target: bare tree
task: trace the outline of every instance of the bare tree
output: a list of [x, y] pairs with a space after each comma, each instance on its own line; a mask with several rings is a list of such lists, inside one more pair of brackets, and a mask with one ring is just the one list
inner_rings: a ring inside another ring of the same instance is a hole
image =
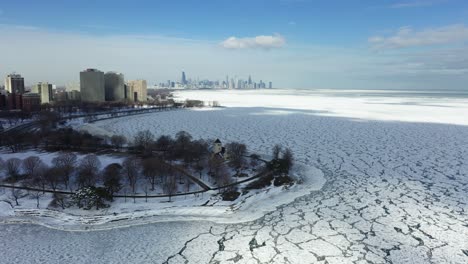
[[45, 195], [44, 194], [43, 192], [34, 190], [35, 191], [29, 191], [29, 196], [34, 199], [36, 199], [36, 208], [39, 208], [40, 204], [40, 198]]
[[51, 111], [41, 111], [39, 115], [37, 117], [37, 122], [39, 123], [40, 127], [42, 133], [46, 133], [56, 126], [56, 124], [60, 119], [59, 114]]
[[287, 171], [289, 172], [293, 165], [294, 161], [293, 153], [292, 153], [291, 149], [287, 148], [283, 151], [282, 156], [282, 158], [284, 161]]
[[188, 132], [184, 131], [180, 131], [176, 134], [175, 149], [175, 154], [178, 158], [182, 157], [186, 158], [185, 154], [188, 152], [191, 146], [192, 141], [192, 137]]
[[143, 170], [143, 174], [144, 176], [151, 185], [151, 190], [154, 191], [155, 187], [158, 177], [162, 176], [166, 172], [166, 168], [165, 164], [161, 159], [157, 158], [151, 158], [143, 160], [142, 164]]
[[191, 143], [189, 148], [186, 152], [186, 154], [184, 158], [185, 162], [191, 162], [195, 161], [197, 163], [202, 160], [206, 159], [209, 153], [209, 145], [206, 141], [202, 140], [196, 140]]
[[169, 174], [165, 181], [164, 180], [163, 187], [164, 193], [168, 195], [169, 197], [169, 202], [171, 202], [171, 198], [177, 191], [177, 177], [175, 174], [171, 173], [172, 174]]
[[149, 190], [147, 185], [145, 183], [143, 190], [144, 188], [145, 198], [145, 202], [148, 202], [148, 196]]
[[221, 193], [221, 189], [224, 191], [222, 192], [226, 191], [226, 186], [232, 183], [232, 179], [226, 167], [224, 166], [222, 166], [219, 170], [216, 176], [219, 188], [220, 187], [224, 187], [219, 190]]
[[10, 177], [14, 178], [18, 176], [20, 172], [21, 163], [22, 163], [20, 159], [16, 158], [11, 158], [6, 161], [6, 167], [7, 175]]
[[101, 164], [97, 156], [93, 154], [91, 154], [86, 156], [80, 161], [78, 176], [77, 180], [79, 187], [92, 186], [94, 186], [97, 180], [98, 173], [101, 166]]
[[6, 165], [2, 158], [0, 156], [0, 174], [6, 167]]
[[10, 192], [9, 198], [15, 201], [16, 206], [19, 206], [19, 199], [23, 198], [27, 196], [27, 194], [21, 189], [12, 188]]
[[28, 176], [30, 179], [35, 178], [36, 174], [39, 169], [43, 164], [40, 158], [36, 156], [31, 156], [23, 160], [22, 166], [24, 171]]
[[220, 167], [224, 165], [224, 159], [218, 156], [218, 155], [214, 155], [216, 156], [211, 157], [208, 162], [209, 170], [210, 173], [215, 175], [217, 174]]
[[240, 143], [236, 142], [232, 142], [226, 145], [226, 147], [228, 155], [229, 155], [230, 163], [234, 168], [238, 169], [242, 167], [244, 165], [245, 161], [245, 156], [247, 152], [247, 148], [245, 144]]
[[20, 133], [6, 132], [3, 136], [2, 140], [3, 140], [4, 143], [3, 144], [9, 148], [12, 152], [16, 152], [22, 149], [25, 139], [24, 134]]
[[138, 180], [138, 177], [140, 172], [141, 162], [138, 158], [134, 157], [130, 157], [125, 159], [122, 165], [123, 169], [123, 172], [126, 177], [131, 188], [133, 193], [135, 193], [136, 189], [136, 184]]
[[144, 151], [148, 149], [152, 144], [154, 140], [154, 135], [148, 130], [144, 130], [146, 131], [140, 131], [135, 135], [134, 140], [134, 146], [138, 149], [142, 151]]
[[60, 168], [62, 173], [62, 181], [65, 186], [66, 189], [68, 189], [70, 178], [76, 166], [77, 162], [77, 155], [73, 153], [69, 152], [65, 152], [67, 153], [61, 153], [56, 157], [52, 160], [52, 162], [55, 166], [56, 167]]
[[24, 183], [27, 186], [33, 188], [41, 188], [43, 193], [45, 192], [46, 186], [48, 182], [46, 178], [49, 167], [45, 164], [41, 162], [39, 166], [35, 170], [33, 177], [27, 179]]
[[155, 143], [156, 149], [162, 151], [167, 151], [174, 145], [174, 141], [171, 137], [166, 135], [163, 135], [159, 137]]
[[191, 179], [187, 178], [187, 179], [185, 183], [185, 188], [186, 188], [185, 190], [187, 193], [190, 192], [191, 186], [194, 184]]
[[121, 175], [122, 167], [120, 164], [116, 163], [112, 163], [105, 168], [103, 174], [103, 184], [104, 186], [107, 190], [109, 194], [113, 195], [121, 190], [122, 186], [121, 181], [122, 176]]
[[273, 159], [279, 159], [279, 156], [282, 150], [282, 147], [280, 145], [276, 144], [273, 148], [272, 152], [273, 156]]
[[53, 207], [60, 207], [61, 209], [65, 209], [67, 206], [68, 205], [67, 198], [64, 194], [56, 193], [53, 194], [53, 199], [50, 204]]
[[127, 140], [124, 136], [118, 135], [113, 135], [111, 138], [111, 142], [114, 147], [118, 149], [122, 148], [122, 147], [127, 141]]
[[62, 178], [63, 173], [61, 168], [59, 167], [54, 166], [50, 168], [49, 168], [45, 174], [44, 175], [44, 179], [50, 187], [51, 189], [55, 191], [60, 183]]
[[199, 178], [201, 179], [202, 177], [202, 173], [205, 167], [205, 165], [209, 162], [206, 159], [206, 158], [202, 159], [197, 160], [194, 166], [195, 171], [199, 174]]
[[251, 155], [250, 156], [250, 166], [253, 168], [257, 167], [259, 164], [259, 158], [260, 158], [257, 154], [253, 154]]

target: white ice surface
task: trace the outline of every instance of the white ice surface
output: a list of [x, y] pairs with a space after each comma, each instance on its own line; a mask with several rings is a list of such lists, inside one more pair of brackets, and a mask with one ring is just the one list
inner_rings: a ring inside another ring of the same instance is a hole
[[[444, 97], [444, 93], [425, 92], [424, 97], [410, 96], [411, 92], [397, 91], [384, 91], [374, 90], [370, 91], [354, 90], [293, 90], [295, 91], [274, 89], [275, 90], [249, 90], [245, 91], [235, 90], [200, 90], [182, 91], [175, 94], [175, 99], [196, 99], [206, 101], [218, 101], [222, 106], [235, 107], [260, 107], [270, 108], [270, 114], [284, 114], [293, 113], [299, 110], [310, 110], [309, 114], [328, 116], [346, 117], [356, 119], [390, 121], [423, 122], [468, 125], [468, 119], [465, 115], [468, 111], [468, 98]], [[449, 91], [445, 95], [450, 95]]]
[[0, 258], [7, 263], [28, 263], [32, 262], [61, 263], [65, 262], [86, 263], [241, 263], [468, 263], [468, 161], [467, 99], [407, 98], [383, 95], [370, 98], [337, 98], [327, 95], [292, 95], [279, 91], [261, 96], [262, 91], [231, 92], [219, 91], [190, 91], [180, 93], [179, 97], [202, 98], [206, 100], [217, 100], [228, 108], [158, 113], [97, 122], [96, 125], [102, 129], [130, 137], [142, 129], [150, 129], [156, 134], [173, 134], [180, 130], [188, 131], [197, 138], [218, 137], [224, 141], [237, 140], [245, 142], [254, 152], [269, 153], [272, 144], [280, 143], [291, 148], [301, 166], [317, 167], [324, 172], [327, 182], [320, 191], [310, 193], [282, 206], [254, 221], [235, 224], [216, 224], [204, 221], [167, 222], [122, 228], [109, 231], [81, 232], [66, 232], [28, 225], [0, 225]]

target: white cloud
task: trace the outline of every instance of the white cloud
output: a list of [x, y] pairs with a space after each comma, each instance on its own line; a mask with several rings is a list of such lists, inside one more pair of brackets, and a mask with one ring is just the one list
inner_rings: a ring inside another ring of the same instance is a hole
[[412, 47], [425, 46], [459, 43], [468, 40], [468, 27], [462, 24], [456, 24], [442, 27], [425, 29], [421, 31], [416, 31], [409, 27], [402, 27], [397, 31], [395, 35], [386, 37], [380, 36], [374, 36], [367, 39], [374, 49], [396, 49]]
[[445, 87], [465, 89], [468, 82], [468, 47], [448, 50], [424, 50], [425, 53], [404, 52], [392, 53], [375, 53], [365, 49], [289, 44], [288, 49], [279, 49], [274, 52], [263, 52], [257, 49], [250, 52], [233, 52], [220, 46], [218, 41], [212, 41], [154, 35], [126, 35], [88, 34], [81, 32], [65, 32], [27, 26], [0, 25], [0, 56], [1, 60], [0, 77], [15, 71], [23, 75], [27, 84], [46, 81], [59, 85], [79, 81], [79, 71], [88, 68], [97, 68], [104, 71], [117, 71], [125, 73], [125, 79], [144, 78], [151, 84], [169, 79], [177, 81], [180, 77], [180, 71], [184, 69], [189, 78], [208, 78], [212, 80], [224, 79], [227, 74], [231, 77], [247, 78], [249, 74], [256, 80], [272, 80], [276, 87], [293, 88], [385, 88], [406, 87], [407, 82], [412, 82], [410, 87], [423, 88], [436, 88]]
[[431, 6], [441, 1], [409, 1], [407, 2], [403, 2], [397, 3], [390, 5], [390, 8], [400, 9], [401, 8], [409, 8], [420, 7]]
[[[31, 26], [19, 25], [0, 24], [0, 34], [3, 38], [0, 42], [0, 56], [1, 60], [0, 77], [14, 71], [23, 74], [28, 85], [40, 81], [48, 81], [58, 85], [78, 81], [80, 71], [87, 68], [97, 68], [104, 71], [118, 71], [124, 73], [126, 79], [142, 78], [147, 79], [150, 84], [169, 79], [176, 80], [180, 78], [180, 72], [183, 68], [190, 78], [208, 78], [212, 79], [223, 78], [228, 74], [232, 76], [236, 75], [244, 77], [250, 74], [257, 79], [271, 80], [279, 85], [280, 81], [276, 78], [285, 70], [276, 61], [286, 62], [277, 58], [287, 51], [286, 49], [273, 53], [258, 52], [244, 53], [233, 53], [219, 46], [219, 41], [202, 40], [154, 35], [129, 35], [93, 34], [37, 28]], [[245, 62], [250, 60], [255, 61], [247, 66]]]
[[222, 42], [221, 46], [227, 49], [254, 49], [259, 48], [263, 49], [280, 48], [284, 46], [286, 42], [285, 38], [278, 34], [274, 34], [276, 35], [268, 36], [262, 35], [254, 37], [241, 38], [233, 37], [235, 36], [230, 37]]
[[288, 25], [292, 25], [292, 26], [296, 25], [296, 22], [294, 21], [290, 21], [289, 20]]

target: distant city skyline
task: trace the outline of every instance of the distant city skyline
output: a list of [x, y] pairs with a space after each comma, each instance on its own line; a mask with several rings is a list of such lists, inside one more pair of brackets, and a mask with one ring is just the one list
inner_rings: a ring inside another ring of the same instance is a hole
[[146, 79], [151, 86], [167, 79], [181, 81], [181, 70], [203, 79], [223, 78], [227, 73], [246, 77], [253, 72], [258, 80], [269, 80], [278, 88], [365, 89], [468, 89], [468, 2], [463, 0], [313, 1], [306, 0], [172, 1], [120, 1], [110, 4], [106, 1], [67, 1], [18, 1], [8, 1], [0, 4], [0, 33], [2, 37], [0, 44], [0, 77], [15, 72], [21, 73], [27, 86], [46, 81], [60, 86], [79, 81], [78, 72], [85, 68], [107, 69], [125, 74], [130, 79]]
[[273, 87], [273, 82], [271, 81], [260, 80], [254, 81], [252, 79], [252, 77], [249, 73], [248, 79], [235, 75], [230, 78], [229, 75], [226, 75], [225, 79], [220, 78], [210, 79], [212, 78], [187, 77], [185, 71], [182, 71], [180, 80], [169, 80], [155, 84], [154, 85], [155, 88], [174, 88], [181, 89], [185, 88], [190, 89], [211, 88], [224, 89], [263, 89], [267, 88], [272, 89]]
[[[174, 85], [177, 85], [177, 88], [207, 88], [194, 86], [195, 83], [205, 83], [209, 82], [216, 83], [216, 86], [209, 88], [230, 88], [237, 89], [240, 87], [243, 89], [272, 88], [273, 81], [269, 80], [262, 80], [260, 79], [256, 80], [252, 79], [252, 75], [249, 73], [247, 79], [241, 76], [235, 75], [226, 75], [225, 79], [221, 78], [213, 78], [187, 77], [185, 71], [182, 71], [180, 80], [170, 80], [154, 83], [149, 83], [148, 86], [153, 87], [170, 88], [174, 88]], [[38, 83], [42, 83], [44, 81], [32, 82], [26, 79], [19, 72], [14, 72], [6, 75], [4, 84], [0, 83], [0, 89], [4, 89], [11, 92], [8, 88], [8, 81], [11, 77], [9, 76], [18, 76], [21, 80], [21, 85], [25, 86], [22, 89], [28, 88], [32, 91]], [[73, 81], [62, 84], [46, 81], [44, 83], [50, 83], [56, 87], [64, 88], [70, 91], [75, 90], [80, 90], [80, 85], [83, 81], [82, 76], [83, 72], [90, 71], [100, 71], [96, 69], [88, 67], [86, 71], [80, 71], [78, 81]], [[112, 79], [117, 78], [113, 75], [121, 75], [122, 80], [119, 82], [124, 83], [123, 74], [115, 71], [110, 71], [105, 73], [101, 72], [103, 76], [112, 76]], [[221, 86], [224, 82], [227, 86]], [[242, 86], [238, 84], [242, 82]], [[181, 87], [185, 85], [187, 87]], [[122, 97], [121, 95], [116, 97]], [[260, 84], [260, 86], [256, 85]]]

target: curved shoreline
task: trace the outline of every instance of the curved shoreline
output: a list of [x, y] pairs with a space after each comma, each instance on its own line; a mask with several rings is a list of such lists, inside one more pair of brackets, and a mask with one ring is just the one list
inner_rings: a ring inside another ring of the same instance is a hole
[[275, 187], [264, 190], [252, 191], [240, 197], [236, 203], [218, 206], [179, 206], [179, 207], [129, 212], [114, 214], [79, 215], [47, 209], [11, 209], [15, 215], [0, 217], [0, 224], [34, 224], [57, 230], [78, 232], [95, 231], [102, 231], [135, 226], [167, 222], [205, 221], [217, 224], [236, 224], [255, 221], [282, 206], [292, 203], [297, 199], [309, 194], [320, 191], [327, 182], [322, 171], [314, 167], [299, 165], [296, 170], [297, 176], [302, 176], [304, 183], [294, 185], [286, 190], [282, 187]]

